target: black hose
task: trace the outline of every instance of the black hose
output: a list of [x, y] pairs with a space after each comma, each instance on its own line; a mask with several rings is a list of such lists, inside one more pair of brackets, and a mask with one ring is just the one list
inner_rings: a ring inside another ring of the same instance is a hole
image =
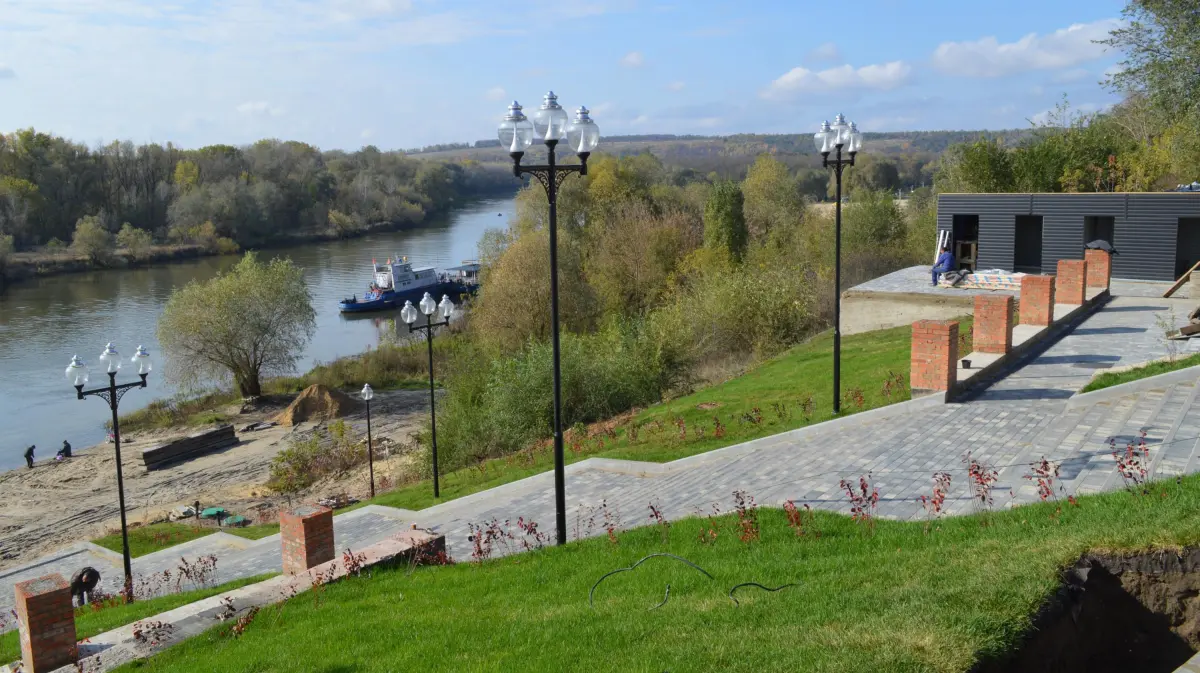
[[747, 582], [736, 585], [730, 589], [728, 595], [735, 604], [740, 606], [740, 604], [734, 596], [734, 592], [739, 588], [749, 586], [754, 586], [769, 592], [776, 592], [789, 587], [798, 586], [798, 583], [790, 583], [774, 588], [770, 588], [756, 582]]
[[688, 560], [670, 553], [655, 553], [642, 558], [631, 566], [611, 571], [602, 576], [593, 586], [589, 592], [589, 606], [594, 608], [593, 601], [595, 590], [604, 580], [613, 575], [633, 570], [646, 561], [652, 558], [661, 557], [669, 557], [684, 563], [702, 573], [710, 579], [714, 579], [712, 575], [708, 572], [694, 563]]

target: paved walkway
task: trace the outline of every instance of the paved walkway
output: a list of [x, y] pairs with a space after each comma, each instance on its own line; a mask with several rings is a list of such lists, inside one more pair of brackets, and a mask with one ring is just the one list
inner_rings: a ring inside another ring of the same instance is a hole
[[[788, 499], [843, 513], [850, 508], [837, 483], [870, 472], [881, 493], [880, 516], [904, 519], [924, 517], [918, 497], [931, 491], [932, 473], [949, 471], [954, 479], [947, 505], [950, 514], [971, 511], [961, 457], [966, 451], [1001, 470], [995, 496], [997, 508], [1037, 500], [1036, 487], [1025, 478], [1029, 463], [1043, 457], [1062, 462], [1061, 481], [1067, 493], [1090, 493], [1121, 486], [1107, 441], [1113, 437], [1121, 446], [1146, 431], [1156, 477], [1200, 470], [1200, 386], [1193, 380], [1069, 410], [1066, 401], [1098, 368], [1142, 362], [1167, 354], [1156, 318], [1172, 307], [1180, 324], [1196, 301], [1119, 295], [1063, 338], [970, 401], [944, 405], [929, 397], [664, 464], [592, 459], [567, 467], [568, 533], [572, 538], [603, 533], [601, 503], [618, 526], [631, 527], [648, 523], [648, 504], [655, 503], [672, 519], [709, 511], [714, 503], [728, 512], [735, 489], [750, 493], [761, 505], [780, 505]], [[417, 512], [373, 506], [335, 517], [335, 536], [338, 549], [368, 545], [417, 524], [445, 534], [453, 557], [469, 558], [468, 524], [522, 518], [538, 521], [544, 531], [553, 532], [553, 475], [546, 473]], [[214, 553], [219, 559], [217, 582], [280, 569], [279, 536], [251, 542], [219, 534], [134, 560], [135, 575], [144, 576], [177, 566], [179, 559]], [[115, 588], [120, 572], [119, 554], [99, 554], [86, 543], [28, 566], [0, 573], [0, 609], [11, 605], [13, 583], [54, 571], [69, 575], [85, 564], [99, 568], [109, 589]]]

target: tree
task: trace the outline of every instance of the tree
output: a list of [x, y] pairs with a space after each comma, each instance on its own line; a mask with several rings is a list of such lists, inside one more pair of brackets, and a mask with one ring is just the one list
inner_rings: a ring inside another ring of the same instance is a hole
[[761, 240], [773, 229], [799, 221], [803, 214], [804, 204], [797, 185], [785, 165], [770, 155], [765, 154], [759, 156], [749, 169], [741, 188], [744, 195], [744, 212], [747, 229], [754, 240]]
[[109, 260], [113, 251], [113, 241], [111, 233], [106, 229], [98, 216], [90, 215], [78, 220], [72, 240], [72, 247], [77, 253], [86, 256], [92, 263], [103, 264]]
[[230, 270], [206, 282], [193, 281], [172, 293], [159, 320], [157, 332], [160, 344], [167, 355], [167, 377], [193, 390], [206, 381], [219, 380], [232, 381], [237, 392], [246, 398], [261, 395], [261, 379], [264, 375], [288, 373], [293, 370], [305, 346], [315, 330], [315, 312], [311, 303], [312, 297], [302, 271], [289, 259], [274, 259], [264, 265], [254, 253], [246, 253], [242, 260]]
[[360, 227], [358, 221], [352, 216], [337, 210], [330, 210], [328, 214], [328, 221], [331, 228], [341, 237], [346, 237], [357, 231]]
[[134, 260], [140, 261], [147, 258], [153, 243], [151, 233], [145, 230], [133, 227], [130, 223], [125, 222], [116, 237], [117, 245], [127, 249]]
[[685, 218], [676, 212], [661, 216], [654, 215], [646, 205], [634, 201], [613, 215], [597, 236], [585, 268], [588, 282], [594, 287], [608, 315], [637, 316], [645, 314], [654, 304], [665, 285], [666, 279], [685, 252], [684, 243]]
[[743, 211], [744, 197], [740, 188], [735, 182], [723, 181], [714, 185], [704, 209], [704, 239], [706, 247], [728, 251], [733, 260], [740, 261], [744, 254], [748, 243], [748, 233]]
[[951, 146], [942, 157], [940, 169], [935, 180], [939, 192], [991, 193], [1013, 192], [1016, 187], [1016, 178], [1010, 153], [1002, 145], [1000, 140], [981, 138], [973, 142]]
[[1145, 94], [1174, 121], [1195, 109], [1200, 103], [1200, 17], [1195, 0], [1130, 0], [1123, 11], [1124, 21], [1122, 26], [1113, 30], [1103, 43], [1125, 53], [1125, 59], [1120, 62], [1121, 69], [1110, 76], [1106, 83], [1120, 93], [1136, 92]]

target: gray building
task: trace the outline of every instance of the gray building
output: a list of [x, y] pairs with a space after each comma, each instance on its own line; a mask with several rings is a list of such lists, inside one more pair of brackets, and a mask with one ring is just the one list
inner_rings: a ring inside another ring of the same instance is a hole
[[1146, 193], [942, 194], [938, 196], [937, 224], [939, 231], [951, 231], [953, 250], [961, 268], [1054, 274], [1060, 259], [1083, 259], [1085, 243], [1099, 239], [1108, 240], [1119, 253], [1113, 257], [1112, 274], [1116, 278], [1165, 281], [1173, 281], [1200, 260], [1200, 193], [1188, 192]]

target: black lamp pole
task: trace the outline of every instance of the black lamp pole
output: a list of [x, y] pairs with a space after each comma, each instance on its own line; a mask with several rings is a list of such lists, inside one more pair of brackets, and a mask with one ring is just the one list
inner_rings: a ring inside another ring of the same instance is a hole
[[109, 404], [112, 414], [113, 437], [114, 441], [123, 551], [124, 583], [125, 603], [133, 602], [133, 587], [130, 550], [128, 540], [121, 453], [118, 408], [120, 400], [129, 389], [146, 387], [147, 373], [138, 374], [141, 381], [117, 385], [115, 381], [116, 372], [108, 372], [109, 386], [85, 391], [82, 384], [76, 385], [77, 397], [81, 400], [91, 395], [105, 399]]
[[567, 535], [565, 489], [565, 468], [562, 424], [558, 285], [557, 268], [557, 193], [560, 183], [571, 173], [587, 176], [587, 162], [590, 152], [577, 152], [581, 163], [574, 165], [560, 165], [556, 163], [556, 139], [545, 140], [547, 148], [548, 164], [542, 165], [522, 166], [523, 151], [510, 152], [514, 164], [513, 171], [516, 178], [528, 173], [536, 178], [545, 189], [548, 198], [549, 212], [550, 280], [551, 292], [553, 371], [553, 400], [554, 422], [553, 428], [556, 520], [556, 539], [559, 546], [567, 543]]
[[432, 344], [433, 328], [450, 325], [449, 315], [441, 322], [432, 322], [432, 314], [426, 314], [427, 321], [425, 325], [409, 324], [409, 333], [420, 330], [425, 332], [427, 339], [429, 371], [431, 419], [432, 460], [434, 495], [436, 499], [440, 497], [438, 457], [437, 453], [436, 430], [435, 393], [434, 381]]
[[373, 451], [372, 438], [371, 417], [370, 408], [371, 396], [364, 397], [366, 405], [366, 413], [368, 440], [368, 457], [369, 469], [370, 491], [370, 496], [373, 500], [376, 494], [373, 470]]
[[[833, 415], [840, 415], [840, 303], [842, 200], [842, 176], [845, 168], [854, 165], [857, 150], [853, 145], [846, 159], [841, 156], [844, 144], [839, 138], [835, 147], [835, 159], [830, 159], [830, 151], [826, 150], [821, 152], [824, 168], [834, 168], [836, 187], [835, 223], [835, 272], [834, 295], [833, 373]], [[844, 122], [839, 114], [839, 124]]]

